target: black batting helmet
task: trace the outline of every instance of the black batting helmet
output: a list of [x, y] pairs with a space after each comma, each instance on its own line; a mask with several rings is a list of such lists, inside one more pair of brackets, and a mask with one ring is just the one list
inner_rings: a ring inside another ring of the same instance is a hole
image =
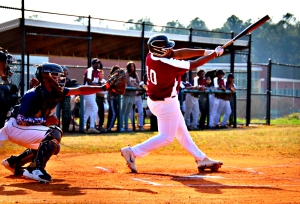
[[160, 34], [156, 35], [155, 35], [151, 37], [150, 37], [147, 43], [148, 45], [149, 51], [157, 56], [161, 56], [162, 57], [166, 55], [167, 53], [166, 49], [169, 49], [174, 47], [175, 46], [175, 42], [170, 40], [169, 39], [166, 35]]

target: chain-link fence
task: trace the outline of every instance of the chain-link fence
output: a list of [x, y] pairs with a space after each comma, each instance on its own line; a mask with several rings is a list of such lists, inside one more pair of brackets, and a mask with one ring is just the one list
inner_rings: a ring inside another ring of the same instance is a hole
[[[209, 48], [209, 44], [204, 43], [207, 37], [214, 39], [231, 39], [234, 33], [218, 32], [214, 32], [189, 28], [189, 29], [176, 26], [164, 26], [154, 25], [148, 22], [118, 21], [87, 16], [68, 15], [64, 14], [29, 10], [24, 10], [25, 18], [30, 20], [28, 24], [28, 30], [16, 29], [14, 29], [21, 26], [22, 8], [13, 8], [5, 6], [0, 6], [1, 14], [6, 18], [2, 18], [0, 28], [1, 37], [0, 40], [0, 46], [9, 51], [14, 56], [14, 61], [11, 67], [13, 74], [10, 81], [27, 91], [30, 78], [34, 76], [35, 70], [35, 66], [44, 62], [49, 62], [49, 58], [54, 55], [61, 56], [68, 56], [85, 58], [88, 66], [92, 55], [101, 58], [118, 59], [118, 55], [114, 56], [108, 52], [119, 50], [116, 54], [128, 54], [123, 49], [120, 38], [114, 38], [114, 42], [106, 43], [107, 37], [100, 40], [91, 34], [91, 29], [95, 32], [103, 32], [109, 35], [109, 32], [122, 36], [121, 30], [129, 32], [134, 36], [143, 37], [146, 30], [150, 33], [161, 32], [168, 33], [172, 36], [180, 37], [183, 41], [178, 41], [177, 45], [181, 46], [182, 42], [188, 42], [190, 48]], [[268, 118], [268, 113], [270, 109], [271, 118], [281, 117], [287, 114], [295, 112], [299, 112], [299, 97], [300, 92], [299, 83], [299, 67], [272, 63], [272, 73], [268, 74], [268, 64], [261, 65], [257, 68], [255, 64], [249, 65], [252, 66], [250, 73], [247, 67], [250, 60], [248, 51], [251, 47], [242, 51], [234, 50], [228, 50], [236, 56], [234, 61], [232, 55], [228, 54], [221, 58], [213, 60], [213, 63], [224, 62], [228, 63], [227, 72], [234, 72], [235, 76], [235, 84], [237, 85], [236, 102], [237, 122], [240, 124], [247, 124], [247, 118], [251, 117], [251, 123], [264, 123]], [[141, 41], [137, 44], [132, 44], [132, 52], [140, 53], [136, 57], [141, 61], [141, 70], [138, 72], [143, 76], [145, 72], [144, 52], [148, 48], [140, 49], [146, 45]], [[32, 22], [39, 22], [41, 21], [46, 22], [47, 32], [40, 32], [46, 24], [40, 24], [40, 28], [30, 30]], [[270, 104], [268, 101], [268, 91], [267, 86], [268, 76], [270, 76], [272, 89]], [[25, 53], [24, 60], [22, 60], [22, 50], [24, 45], [27, 49], [30, 44], [30, 53]], [[38, 47], [34, 45], [35, 39], [42, 39], [44, 43], [42, 47]], [[251, 97], [249, 97], [248, 80], [251, 71]], [[59, 33], [54, 25], [62, 27], [67, 32], [63, 34]], [[232, 64], [238, 63], [244, 63], [244, 69], [240, 69]], [[92, 50], [95, 47], [102, 52], [96, 53]], [[22, 40], [22, 35], [29, 43], [25, 44]], [[248, 36], [243, 37], [245, 42], [250, 41]], [[54, 44], [49, 40], [54, 38], [58, 40]], [[82, 64], [78, 65], [71, 65], [75, 67], [82, 67]], [[131, 38], [123, 39], [131, 42]], [[76, 25], [76, 35], [73, 31]], [[251, 101], [250, 108], [248, 106]], [[247, 110], [251, 110], [248, 114]]]

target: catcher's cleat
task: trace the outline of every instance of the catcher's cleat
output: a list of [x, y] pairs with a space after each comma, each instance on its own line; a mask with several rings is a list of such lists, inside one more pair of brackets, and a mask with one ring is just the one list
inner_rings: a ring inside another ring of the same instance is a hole
[[218, 171], [218, 169], [224, 164], [220, 161], [215, 161], [207, 157], [205, 158], [201, 161], [196, 161], [198, 168], [199, 172], [203, 171], [207, 168], [212, 170], [210, 171]]
[[51, 176], [47, 173], [45, 169], [39, 168], [33, 168], [29, 167], [24, 171], [23, 176], [24, 176], [31, 179], [41, 182], [46, 182], [44, 183], [51, 182], [52, 182], [52, 180]]
[[132, 151], [130, 146], [123, 148], [119, 151], [121, 151], [121, 154], [125, 159], [127, 163], [127, 166], [131, 169], [132, 173], [137, 173], [137, 169], [135, 163], [135, 157]]
[[13, 173], [14, 173], [14, 169], [10, 164], [8, 160], [10, 158], [4, 160], [3, 159], [2, 164], [5, 168]]
[[8, 170], [14, 174], [16, 176], [22, 176], [24, 171], [24, 168], [20, 166], [17, 165], [16, 156], [11, 156], [11, 157], [6, 159], [2, 161], [2, 165]]

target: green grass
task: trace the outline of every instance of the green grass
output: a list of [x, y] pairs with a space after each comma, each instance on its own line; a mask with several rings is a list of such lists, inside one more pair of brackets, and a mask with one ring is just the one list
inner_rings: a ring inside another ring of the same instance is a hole
[[[300, 113], [294, 113], [289, 115], [288, 115], [284, 117], [275, 119], [271, 119], [270, 123], [273, 125], [300, 125]], [[250, 124], [266, 124], [266, 120], [264, 119], [265, 120], [255, 118], [251, 118], [251, 120]], [[240, 124], [244, 124], [246, 123], [246, 119], [238, 118], [237, 119], [237, 123]]]
[[[232, 128], [225, 130], [195, 131], [190, 132], [193, 139], [199, 148], [207, 154], [224, 155], [253, 155], [295, 157], [300, 158], [300, 126], [296, 125], [280, 126], [273, 125], [271, 126], [256, 126]], [[67, 134], [62, 138], [60, 154], [67, 153], [82, 153], [86, 154], [95, 153], [106, 153], [119, 152], [119, 148], [129, 145], [134, 145], [142, 142], [158, 133], [156, 132], [135, 132], [133, 133], [114, 133], [98, 135], [88, 135], [76, 133], [72, 134]], [[188, 154], [175, 139], [172, 144], [157, 150], [152, 153], [167, 154]], [[26, 149], [10, 142], [5, 142], [0, 150], [0, 154], [16, 154]]]

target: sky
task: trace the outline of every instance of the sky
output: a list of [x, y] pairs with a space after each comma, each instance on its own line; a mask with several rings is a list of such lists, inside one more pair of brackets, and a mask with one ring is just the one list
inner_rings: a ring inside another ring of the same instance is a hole
[[[149, 18], [154, 25], [164, 26], [168, 22], [178, 20], [182, 25], [188, 26], [189, 22], [197, 17], [206, 23], [206, 25], [209, 29], [220, 28], [232, 14], [245, 22], [250, 19], [254, 21], [258, 20], [266, 15], [270, 16], [273, 23], [277, 23], [286, 13], [290, 13], [294, 15], [299, 22], [300, 20], [300, 10], [294, 0], [218, 0], [157, 0], [105, 0], [107, 1], [87, 0], [80, 1], [76, 0], [25, 0], [25, 9], [45, 11], [49, 12], [60, 13], [82, 16], [86, 16], [90, 15], [91, 17], [115, 20], [124, 21], [131, 19], [135, 21], [144, 18]], [[4, 22], [10, 20], [20, 17], [20, 12], [16, 11], [0, 9], [0, 22]], [[21, 0], [12, 0], [6, 1], [2, 0], [0, 5], [21, 8]], [[25, 11], [25, 18], [32, 14]], [[46, 20], [43, 14], [39, 14], [42, 20]]]

